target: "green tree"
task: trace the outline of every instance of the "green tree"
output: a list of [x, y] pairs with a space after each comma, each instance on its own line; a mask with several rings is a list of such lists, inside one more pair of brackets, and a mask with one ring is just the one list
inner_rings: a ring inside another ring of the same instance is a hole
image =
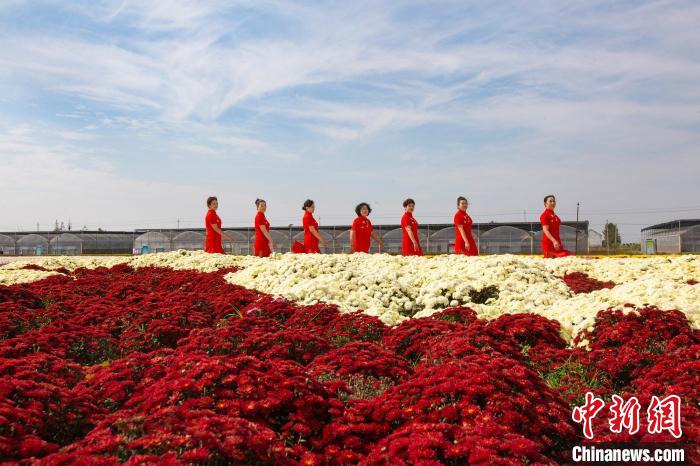
[[618, 227], [615, 223], [606, 222], [603, 232], [603, 236], [602, 243], [603, 247], [614, 249], [620, 246], [621, 242], [621, 238]]

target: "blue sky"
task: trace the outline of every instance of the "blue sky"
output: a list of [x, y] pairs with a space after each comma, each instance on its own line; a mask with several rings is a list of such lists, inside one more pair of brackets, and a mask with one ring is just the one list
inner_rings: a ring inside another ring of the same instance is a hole
[[206, 196], [218, 194], [225, 227], [251, 224], [256, 196], [269, 200], [268, 218], [275, 225], [299, 224], [303, 199], [315, 198], [321, 224], [350, 223], [356, 202], [371, 201], [375, 224], [399, 221], [402, 202], [409, 195], [417, 200], [416, 218], [422, 223], [450, 221], [457, 195], [467, 195], [475, 221], [537, 220], [545, 193], [557, 194], [561, 218], [572, 219], [579, 201], [582, 215], [598, 230], [607, 218], [621, 224], [625, 240], [638, 240], [640, 227], [659, 221], [700, 216], [700, 4], [695, 1], [501, 1], [366, 2], [188, 1], [110, 1], [4, 0], [0, 10], [0, 230], [48, 228], [56, 218], [92, 228], [173, 227], [202, 225]]

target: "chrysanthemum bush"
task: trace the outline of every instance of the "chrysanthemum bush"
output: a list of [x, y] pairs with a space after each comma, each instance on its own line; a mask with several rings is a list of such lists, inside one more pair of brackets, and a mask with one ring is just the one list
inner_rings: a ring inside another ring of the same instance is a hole
[[[608, 402], [613, 395], [637, 396], [645, 410], [653, 396], [677, 395], [682, 399], [683, 436], [679, 441], [668, 434], [650, 435], [643, 427], [633, 440], [685, 442], [694, 453], [700, 444], [700, 380], [700, 338], [682, 311], [646, 306], [599, 310], [594, 324], [570, 341], [563, 339], [561, 322], [525, 311], [484, 320], [475, 309], [465, 306], [450, 307], [391, 326], [362, 312], [341, 312], [335, 304], [303, 305], [229, 283], [224, 277], [237, 270], [226, 261], [207, 271], [119, 263], [111, 267], [71, 268], [31, 283], [0, 286], [0, 461], [42, 464], [262, 464], [319, 465], [368, 464], [558, 464], [567, 461], [572, 445], [583, 441], [581, 426], [572, 421], [571, 412], [589, 390]], [[565, 270], [557, 272], [561, 285], [586, 296], [613, 277], [599, 276], [598, 282]], [[597, 440], [630, 440], [630, 435], [610, 433], [607, 409], [593, 421]]]
[[[622, 309], [626, 303], [639, 307], [655, 305], [663, 309], [676, 309], [684, 313], [695, 328], [700, 328], [700, 286], [686, 286], [700, 280], [700, 256], [689, 255], [672, 257], [616, 258], [597, 259], [574, 257], [551, 260], [531, 256], [495, 255], [468, 258], [451, 255], [443, 255], [430, 258], [393, 256], [386, 254], [331, 254], [327, 255], [275, 254], [270, 258], [213, 254], [198, 252], [177, 251], [131, 257], [83, 257], [41, 258], [11, 263], [0, 268], [0, 284], [37, 280], [56, 273], [79, 268], [111, 267], [123, 263], [139, 268], [152, 266], [207, 272], [234, 268], [225, 278], [229, 282], [304, 304], [330, 303], [338, 305], [344, 312], [359, 310], [392, 326], [413, 317], [427, 317], [448, 307], [465, 306], [474, 310], [480, 319], [494, 319], [503, 314], [529, 312], [560, 322], [562, 337], [570, 343], [579, 332], [592, 329], [598, 310], [610, 308]], [[28, 264], [34, 264], [33, 270], [21, 270]]]

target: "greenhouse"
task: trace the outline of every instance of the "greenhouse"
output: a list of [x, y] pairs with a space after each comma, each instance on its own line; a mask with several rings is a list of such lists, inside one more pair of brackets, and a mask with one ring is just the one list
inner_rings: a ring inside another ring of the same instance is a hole
[[[319, 241], [319, 247], [322, 252], [327, 253], [333, 253], [334, 247], [333, 249], [334, 241], [333, 232], [319, 228], [318, 233], [328, 242], [328, 246], [326, 249]], [[293, 236], [293, 240], [304, 244], [304, 231], [300, 231]]]
[[479, 252], [482, 254], [530, 254], [533, 250], [533, 236], [530, 232], [511, 226], [504, 225], [493, 228], [481, 234], [479, 245]]
[[700, 252], [700, 225], [698, 225], [687, 229], [682, 233], [681, 238], [682, 243], [681, 248], [682, 252]]
[[96, 232], [81, 232], [76, 234], [82, 241], [82, 254], [128, 254], [132, 253], [135, 237], [138, 236], [134, 233], [122, 232]]
[[83, 250], [82, 246], [83, 244], [83, 240], [74, 234], [70, 233], [62, 233], [53, 237], [49, 242], [49, 254], [69, 254], [73, 255], [78, 254], [82, 254]]
[[253, 248], [252, 244], [253, 238], [253, 233], [250, 229], [244, 232], [231, 230], [225, 230], [225, 232], [234, 237], [234, 242], [222, 240], [224, 251], [229, 254], [243, 255], [252, 254]]
[[[577, 231], [574, 227], [562, 224], [560, 227], [560, 240], [561, 238], [563, 248], [569, 251], [580, 254], [588, 252], [588, 239], [587, 230], [579, 230], [577, 236]], [[540, 230], [534, 234], [533, 249], [535, 254], [542, 254], [542, 248], [541, 244], [543, 232]], [[577, 238], [578, 240], [578, 247], [577, 244]]]
[[273, 229], [270, 229], [270, 234], [276, 246], [273, 252], [283, 253], [291, 251], [291, 242], [289, 233], [288, 229], [286, 230], [281, 229], [277, 230]]
[[40, 255], [48, 253], [49, 249], [49, 243], [46, 237], [38, 234], [28, 234], [20, 237], [16, 242], [16, 253], [20, 255]]
[[592, 248], [598, 248], [602, 247], [602, 234], [594, 230], [590, 229], [588, 231], [588, 246], [589, 250]]
[[147, 253], [164, 252], [172, 251], [172, 244], [169, 236], [161, 232], [152, 231], [143, 234], [137, 237], [134, 242], [134, 250], [141, 254]]
[[352, 252], [352, 248], [350, 242], [350, 235], [351, 229], [347, 229], [342, 231], [336, 235], [335, 240], [335, 247], [334, 253], [345, 253]]
[[[325, 252], [335, 253], [335, 250], [337, 231], [329, 229], [318, 228], [320, 233], [328, 242], [328, 246], [325, 250]], [[323, 248], [322, 244], [320, 247]], [[324, 251], [324, 249], [321, 250]]]
[[648, 253], [675, 253], [700, 252], [700, 219], [686, 219], [682, 220], [676, 220], [647, 227], [641, 230], [642, 248], [643, 252]]
[[[429, 236], [429, 243], [424, 248], [424, 252], [436, 254], [454, 252], [454, 245], [456, 237], [455, 226], [449, 226], [437, 230]], [[480, 239], [479, 240], [478, 230], [472, 228], [472, 235], [478, 247]]]
[[11, 254], [15, 254], [15, 240], [11, 237], [7, 235], [0, 234], [0, 254], [5, 255]]
[[182, 249], [185, 250], [204, 250], [205, 234], [193, 231], [184, 231], [174, 236], [172, 240], [172, 248], [176, 250]]
[[[401, 253], [402, 251], [403, 232], [401, 227], [393, 229], [386, 232], [382, 237], [385, 246], [382, 252], [391, 253]], [[418, 238], [420, 245], [424, 250], [427, 246], [427, 233], [422, 229], [418, 229]]]

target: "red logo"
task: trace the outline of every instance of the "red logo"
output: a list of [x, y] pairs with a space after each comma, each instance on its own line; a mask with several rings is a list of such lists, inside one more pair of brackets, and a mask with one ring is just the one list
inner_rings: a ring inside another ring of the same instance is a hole
[[665, 430], [669, 431], [675, 438], [680, 438], [682, 434], [681, 425], [681, 399], [676, 395], [670, 395], [660, 401], [657, 396], [653, 396], [647, 411], [648, 425], [648, 432], [651, 434], [658, 434]]
[[593, 439], [592, 420], [604, 406], [605, 402], [601, 399], [596, 397], [591, 393], [587, 391], [585, 404], [583, 406], [574, 408], [572, 415], [572, 418], [575, 422], [583, 424], [583, 432], [585, 437], [589, 439]]
[[[663, 399], [653, 396], [647, 410], [648, 434], [659, 434], [666, 430], [676, 438], [682, 437], [681, 420], [681, 401], [678, 395], [669, 395]], [[640, 430], [640, 415], [641, 405], [636, 397], [632, 397], [625, 401], [619, 395], [613, 395], [609, 411], [611, 416], [608, 422], [610, 431], [617, 434], [621, 433], [625, 428], [632, 436]], [[591, 392], [587, 392], [583, 406], [575, 407], [572, 413], [572, 419], [577, 423], [582, 424], [584, 436], [588, 439], [593, 439], [592, 421], [605, 405], [603, 400], [594, 396]]]
[[610, 407], [610, 411], [612, 415], [608, 422], [610, 427], [611, 432], [618, 434], [622, 432], [623, 428], [628, 430], [629, 434], [634, 435], [639, 431], [639, 415], [641, 406], [636, 397], [632, 397], [626, 402], [616, 394], [612, 396], [613, 403]]

